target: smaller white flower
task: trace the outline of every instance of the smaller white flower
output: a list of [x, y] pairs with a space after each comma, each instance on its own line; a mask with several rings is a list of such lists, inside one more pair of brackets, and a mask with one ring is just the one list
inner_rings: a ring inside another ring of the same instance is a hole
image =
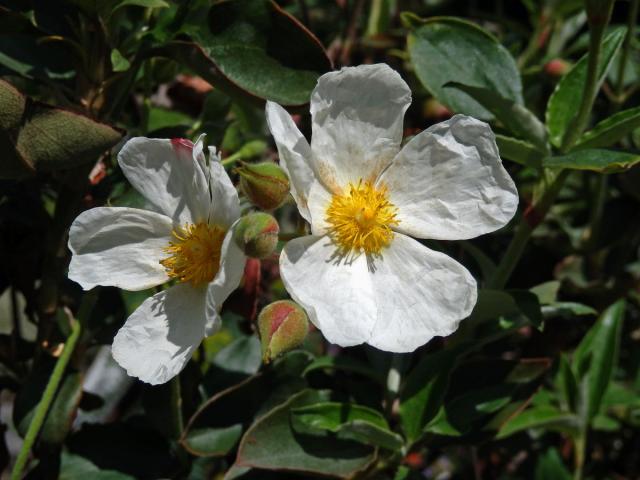
[[307, 310], [310, 318], [330, 342], [343, 346], [366, 343], [388, 352], [411, 352], [434, 337], [452, 334], [461, 320], [469, 315], [478, 299], [475, 279], [461, 264], [411, 238], [456, 240], [472, 238], [499, 229], [512, 218], [519, 202], [516, 187], [502, 165], [492, 131], [486, 123], [461, 115], [422, 131], [401, 148], [403, 116], [411, 101], [411, 90], [398, 74], [384, 64], [344, 68], [321, 76], [311, 96], [312, 135], [310, 146], [285, 110], [271, 101], [266, 106], [267, 121], [278, 147], [281, 163], [291, 177], [291, 190], [301, 215], [311, 224], [312, 235], [288, 242], [280, 258], [281, 278], [292, 297]]
[[231, 227], [240, 215], [238, 194], [212, 147], [208, 166], [205, 160], [202, 141], [198, 140], [195, 145], [184, 139], [151, 139], [139, 137], [129, 140], [118, 155], [118, 161], [124, 174], [135, 189], [146, 198], [153, 210], [118, 207], [98, 207], [84, 212], [75, 219], [69, 233], [69, 247], [72, 253], [68, 276], [87, 290], [97, 285], [113, 286], [132, 291], [144, 290], [176, 279], [177, 284], [147, 299], [132, 314], [114, 338], [112, 352], [115, 359], [130, 375], [150, 384], [164, 384], [182, 370], [204, 337], [213, 333], [219, 328], [221, 322], [218, 312], [223, 302], [238, 285], [244, 272], [245, 256], [232, 240]]

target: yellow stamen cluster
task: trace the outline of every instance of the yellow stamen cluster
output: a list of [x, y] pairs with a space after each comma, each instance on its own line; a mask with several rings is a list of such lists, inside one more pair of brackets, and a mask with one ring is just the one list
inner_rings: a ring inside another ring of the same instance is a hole
[[164, 250], [170, 256], [160, 261], [165, 268], [169, 277], [177, 279], [182, 282], [189, 282], [196, 287], [201, 286], [213, 280], [219, 268], [222, 243], [225, 235], [225, 230], [215, 225], [209, 225], [204, 222], [194, 224], [187, 224], [183, 227], [176, 227], [172, 233], [174, 238]]
[[343, 193], [334, 195], [326, 211], [325, 221], [330, 225], [329, 235], [339, 247], [343, 255], [352, 252], [378, 255], [383, 248], [388, 246], [393, 238], [394, 233], [391, 227], [400, 224], [396, 217], [397, 208], [389, 202], [387, 188], [383, 185], [376, 187], [372, 182], [359, 180], [358, 184], [350, 183]]

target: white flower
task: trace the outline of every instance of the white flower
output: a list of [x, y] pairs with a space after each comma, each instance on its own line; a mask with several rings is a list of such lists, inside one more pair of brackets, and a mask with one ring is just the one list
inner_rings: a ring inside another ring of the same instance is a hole
[[311, 98], [312, 137], [310, 146], [283, 108], [269, 101], [266, 108], [268, 123], [277, 145], [281, 162], [291, 178], [292, 192], [302, 216], [311, 224], [312, 235], [290, 241], [280, 255], [281, 278], [292, 297], [306, 309], [310, 318], [330, 342], [345, 346], [367, 343], [385, 351], [410, 352], [435, 337], [451, 334], [474, 307], [477, 297], [476, 281], [463, 266], [446, 255], [428, 248], [409, 236], [426, 239], [451, 240], [472, 238], [499, 229], [513, 217], [518, 203], [517, 189], [502, 165], [492, 131], [487, 124], [459, 114], [418, 134], [401, 149], [403, 116], [411, 101], [411, 91], [398, 74], [384, 64], [345, 68], [321, 76]]
[[121, 169], [134, 188], [147, 199], [154, 211], [131, 208], [107, 207], [94, 208], [84, 212], [75, 219], [69, 232], [69, 247], [73, 255], [69, 268], [69, 277], [88, 290], [98, 285], [113, 286], [134, 291], [150, 288], [175, 279], [177, 284], [147, 299], [132, 314], [114, 338], [112, 352], [115, 359], [129, 374], [151, 384], [160, 384], [168, 381], [182, 370], [204, 337], [216, 331], [220, 325], [219, 309], [225, 299], [238, 286], [244, 270], [245, 256], [227, 233], [240, 214], [237, 192], [215, 153], [215, 149], [210, 149], [210, 161], [207, 167], [201, 140], [194, 144], [187, 140], [132, 138], [117, 156]]

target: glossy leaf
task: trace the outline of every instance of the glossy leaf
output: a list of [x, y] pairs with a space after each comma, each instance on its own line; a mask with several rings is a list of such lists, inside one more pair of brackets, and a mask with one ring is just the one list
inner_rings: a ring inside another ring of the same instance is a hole
[[542, 165], [548, 168], [565, 168], [579, 170], [588, 170], [600, 173], [617, 173], [628, 169], [640, 162], [640, 155], [610, 150], [598, 149], [587, 149], [583, 150], [575, 150], [565, 155], [545, 158]]
[[[588, 54], [580, 59], [572, 69], [561, 80], [548, 101], [546, 113], [546, 121], [551, 143], [558, 147], [562, 144], [564, 137], [574, 118], [577, 113], [583, 94], [586, 82], [588, 59]], [[598, 89], [604, 80], [613, 58], [622, 43], [626, 32], [626, 28], [617, 28], [607, 35], [603, 41], [600, 61], [598, 65], [597, 80]]]
[[565, 355], [561, 355], [560, 357], [556, 383], [559, 387], [564, 403], [569, 411], [575, 412], [577, 403], [578, 389], [577, 383], [573, 372]]
[[518, 163], [524, 166], [535, 168], [540, 168], [544, 154], [537, 149], [531, 144], [525, 141], [516, 138], [510, 137], [504, 135], [496, 134], [496, 141], [502, 158]]
[[605, 310], [577, 349], [575, 361], [581, 387], [581, 398], [579, 408], [580, 415], [586, 421], [593, 419], [600, 409], [600, 405], [612, 378], [614, 368], [617, 362], [620, 339], [625, 308], [625, 302], [620, 300]]
[[297, 408], [324, 400], [323, 395], [317, 391], [305, 390], [293, 396], [285, 403], [276, 407], [253, 424], [243, 437], [238, 450], [236, 465], [269, 470], [286, 470], [346, 478], [367, 467], [375, 458], [372, 448], [353, 441], [334, 438], [330, 433], [303, 433], [293, 430], [291, 424], [291, 410]]
[[498, 92], [504, 98], [523, 105], [521, 80], [514, 60], [506, 49], [490, 34], [476, 25], [456, 18], [436, 17], [415, 24], [407, 39], [408, 49], [416, 74], [422, 83], [437, 99], [455, 112], [463, 113], [488, 121], [494, 117], [489, 110], [465, 93], [445, 86], [449, 82], [459, 82], [466, 85], [484, 88]]
[[564, 432], [574, 432], [578, 425], [578, 419], [575, 415], [562, 412], [551, 406], [540, 406], [531, 408], [514, 417], [502, 426], [497, 435], [499, 439], [508, 437], [519, 432], [530, 429], [542, 428]]
[[611, 146], [640, 126], [640, 107], [637, 107], [619, 112], [600, 122], [592, 129], [583, 134], [576, 144], [575, 149], [606, 147]]
[[503, 291], [487, 289], [480, 289], [478, 296], [478, 300], [470, 317], [470, 321], [481, 323], [485, 321], [502, 317], [514, 318], [519, 316], [523, 317], [530, 323], [536, 326], [540, 325], [542, 320], [540, 305], [538, 298], [534, 293], [524, 290], [517, 290]]
[[233, 96], [240, 96], [258, 101], [266, 99], [288, 106], [299, 106], [308, 103], [311, 91], [315, 86], [318, 77], [331, 69], [332, 65], [318, 39], [300, 23], [271, 0], [229, 0], [214, 4], [207, 15], [200, 15], [187, 25], [186, 30], [196, 42], [174, 41], [161, 50], [169, 56], [192, 69], [215, 86]]
[[425, 426], [436, 416], [444, 399], [450, 375], [464, 346], [448, 349], [435, 353], [427, 355], [410, 371], [400, 390], [400, 419], [403, 430], [409, 442], [413, 442], [419, 438]]
[[370, 408], [354, 404], [333, 402], [326, 402], [298, 408], [292, 410], [294, 429], [297, 421], [310, 428], [330, 431], [338, 434], [338, 438], [349, 439], [370, 445], [382, 447], [393, 450], [399, 450], [404, 443], [402, 438], [390, 431], [389, 427], [382, 414]]
[[515, 135], [520, 138], [528, 141], [537, 149], [542, 152], [548, 151], [546, 127], [535, 115], [522, 104], [510, 99], [505, 98], [495, 91], [491, 89], [467, 85], [457, 82], [445, 83], [445, 87], [458, 89], [468, 94], [494, 115], [496, 119]]
[[63, 451], [61, 458], [60, 472], [57, 480], [85, 480], [89, 478], [97, 480], [134, 480], [134, 477], [115, 470], [104, 470], [99, 468], [87, 459], [80, 456], [71, 454]]

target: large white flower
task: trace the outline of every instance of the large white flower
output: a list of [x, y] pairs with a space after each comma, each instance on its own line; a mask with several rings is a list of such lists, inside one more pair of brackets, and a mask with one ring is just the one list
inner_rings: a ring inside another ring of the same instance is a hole
[[503, 167], [493, 133], [487, 124], [459, 114], [418, 134], [401, 149], [403, 116], [411, 101], [411, 91], [399, 75], [385, 64], [344, 68], [321, 76], [311, 98], [312, 137], [310, 146], [284, 109], [271, 101], [266, 106], [268, 124], [276, 142], [282, 164], [291, 178], [293, 195], [302, 216], [311, 224], [312, 235], [288, 242], [279, 261], [282, 279], [291, 296], [307, 310], [311, 320], [330, 342], [345, 346], [367, 343], [385, 351], [410, 352], [436, 336], [450, 335], [476, 304], [477, 288], [474, 278], [462, 265], [442, 253], [432, 250], [410, 237], [444, 240], [468, 239], [499, 229], [513, 217], [519, 202], [515, 185]]
[[160, 285], [171, 280], [178, 280], [177, 284], [147, 299], [132, 314], [114, 338], [112, 352], [115, 359], [129, 374], [151, 384], [164, 383], [180, 372], [204, 337], [216, 331], [220, 325], [219, 309], [225, 299], [238, 286], [244, 270], [245, 256], [232, 240], [230, 229], [241, 213], [237, 192], [215, 153], [215, 149], [210, 149], [210, 160], [207, 166], [200, 139], [195, 145], [188, 140], [149, 139], [140, 137], [129, 140], [119, 154], [118, 159], [121, 169], [133, 187], [145, 197], [154, 211], [131, 208], [107, 207], [94, 208], [84, 212], [75, 219], [69, 232], [69, 247], [73, 255], [69, 268], [69, 277], [88, 290], [100, 284], [135, 291]]

